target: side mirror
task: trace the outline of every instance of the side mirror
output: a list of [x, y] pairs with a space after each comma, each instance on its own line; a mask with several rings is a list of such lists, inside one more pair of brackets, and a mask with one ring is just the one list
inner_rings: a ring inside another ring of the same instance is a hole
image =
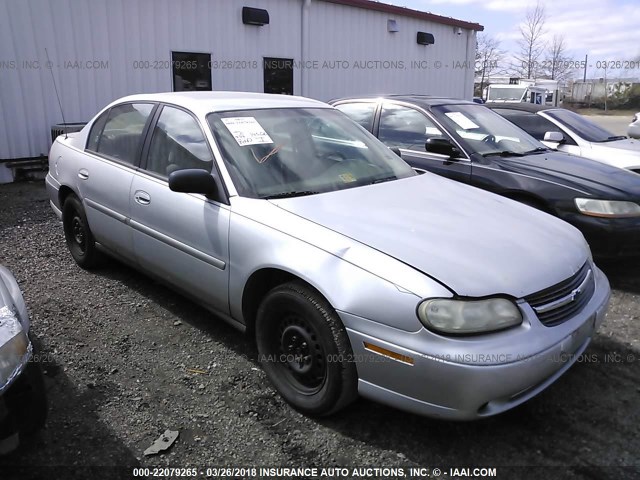
[[169, 176], [169, 186], [170, 190], [177, 192], [202, 194], [208, 196], [215, 196], [218, 191], [216, 181], [211, 173], [202, 169], [185, 169], [172, 172]]
[[555, 143], [563, 143], [565, 140], [564, 136], [561, 132], [553, 131], [549, 131], [544, 134], [544, 141]]
[[460, 150], [456, 147], [447, 139], [439, 137], [428, 138], [425, 145], [425, 150], [428, 152], [444, 155], [450, 157], [455, 157], [460, 154]]
[[393, 147], [389, 147], [389, 149], [399, 157], [402, 158], [402, 155], [400, 150], [399, 147], [395, 146]]

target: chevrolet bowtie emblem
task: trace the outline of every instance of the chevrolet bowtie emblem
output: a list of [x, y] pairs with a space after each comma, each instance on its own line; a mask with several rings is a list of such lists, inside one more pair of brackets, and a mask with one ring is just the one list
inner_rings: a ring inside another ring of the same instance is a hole
[[570, 299], [571, 301], [575, 301], [575, 300], [582, 292], [581, 288], [577, 288], [573, 290], [572, 290], [570, 294]]

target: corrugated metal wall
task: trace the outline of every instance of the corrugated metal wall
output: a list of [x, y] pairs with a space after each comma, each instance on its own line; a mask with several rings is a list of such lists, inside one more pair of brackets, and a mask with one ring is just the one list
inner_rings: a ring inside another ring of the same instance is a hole
[[[473, 68], [454, 69], [455, 61], [460, 66], [466, 59], [473, 65], [475, 54], [475, 37], [467, 30], [458, 35], [454, 27], [406, 17], [391, 16], [380, 12], [349, 8], [340, 5], [316, 1], [312, 6], [310, 26], [312, 58], [323, 60], [346, 60], [350, 68], [318, 69], [310, 73], [310, 89], [312, 96], [324, 100], [339, 96], [345, 96], [369, 93], [419, 93], [471, 99], [473, 87]], [[416, 35], [419, 30], [434, 34], [435, 45], [417, 45]], [[393, 33], [387, 31], [388, 18], [394, 18], [400, 31]], [[367, 61], [364, 66], [375, 66], [375, 60], [389, 62], [376, 68], [360, 68], [363, 61]], [[467, 51], [467, 42], [471, 35], [473, 43], [471, 51]], [[413, 67], [416, 61], [422, 68]], [[442, 64], [436, 69], [437, 62]]]
[[[67, 122], [86, 121], [108, 102], [125, 95], [144, 92], [170, 91], [172, 87], [172, 70], [166, 67], [173, 51], [211, 53], [212, 60], [258, 60], [258, 68], [212, 69], [213, 90], [263, 91], [262, 58], [266, 56], [290, 58], [300, 62], [302, 55], [302, 0], [149, 0], [0, 0], [0, 159], [46, 155], [50, 145], [50, 126], [62, 121], [51, 77], [55, 77]], [[473, 85], [473, 70], [446, 68], [422, 70], [411, 69], [411, 60], [440, 61], [444, 64], [474, 59], [475, 38], [472, 32], [465, 30], [458, 36], [454, 27], [314, 0], [310, 8], [308, 60], [319, 61], [318, 67], [306, 71], [308, 91], [302, 91], [302, 71], [294, 70], [294, 93], [324, 100], [346, 95], [379, 92], [412, 92], [470, 98]], [[242, 25], [241, 9], [245, 5], [268, 9], [271, 23], [263, 27]], [[355, 61], [403, 61], [406, 68], [355, 68]], [[418, 46], [415, 39], [418, 29], [435, 34], [435, 46]], [[325, 60], [348, 61], [349, 68], [321, 68]], [[395, 34], [387, 32], [387, 18], [395, 18], [401, 30]], [[149, 68], [133, 68], [141, 60], [151, 62]], [[52, 68], [48, 68], [45, 47], [49, 53]], [[151, 68], [157, 59], [159, 68]]]

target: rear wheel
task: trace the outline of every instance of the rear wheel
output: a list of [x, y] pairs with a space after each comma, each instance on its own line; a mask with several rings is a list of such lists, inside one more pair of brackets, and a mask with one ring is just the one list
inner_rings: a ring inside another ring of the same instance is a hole
[[99, 263], [101, 256], [95, 245], [95, 240], [89, 227], [83, 206], [76, 196], [72, 195], [65, 200], [63, 207], [62, 214], [63, 225], [66, 243], [72, 256], [76, 262], [81, 268], [88, 269], [96, 267]]
[[258, 311], [256, 323], [256, 340], [259, 356], [267, 376], [287, 402], [304, 413], [314, 415], [328, 415], [344, 407], [357, 397], [357, 374], [352, 352], [346, 332], [334, 310], [318, 292], [299, 282], [292, 282], [277, 287], [267, 294]]

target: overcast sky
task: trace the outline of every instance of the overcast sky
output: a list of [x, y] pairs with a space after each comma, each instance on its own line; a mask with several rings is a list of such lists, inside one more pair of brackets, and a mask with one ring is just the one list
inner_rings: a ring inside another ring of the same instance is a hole
[[[640, 0], [540, 0], [547, 13], [546, 27], [549, 40], [556, 34], [564, 34], [568, 52], [570, 59], [584, 60], [585, 53], [589, 55], [589, 63], [595, 65], [596, 60], [617, 61], [640, 60]], [[535, 6], [536, 0], [385, 0], [385, 2], [478, 23], [485, 27], [485, 32], [501, 41], [503, 50], [517, 50], [516, 40], [520, 37], [518, 26], [523, 20], [528, 6]], [[625, 76], [640, 77], [640, 67], [630, 71], [609, 71], [608, 76], [615, 77]]]

